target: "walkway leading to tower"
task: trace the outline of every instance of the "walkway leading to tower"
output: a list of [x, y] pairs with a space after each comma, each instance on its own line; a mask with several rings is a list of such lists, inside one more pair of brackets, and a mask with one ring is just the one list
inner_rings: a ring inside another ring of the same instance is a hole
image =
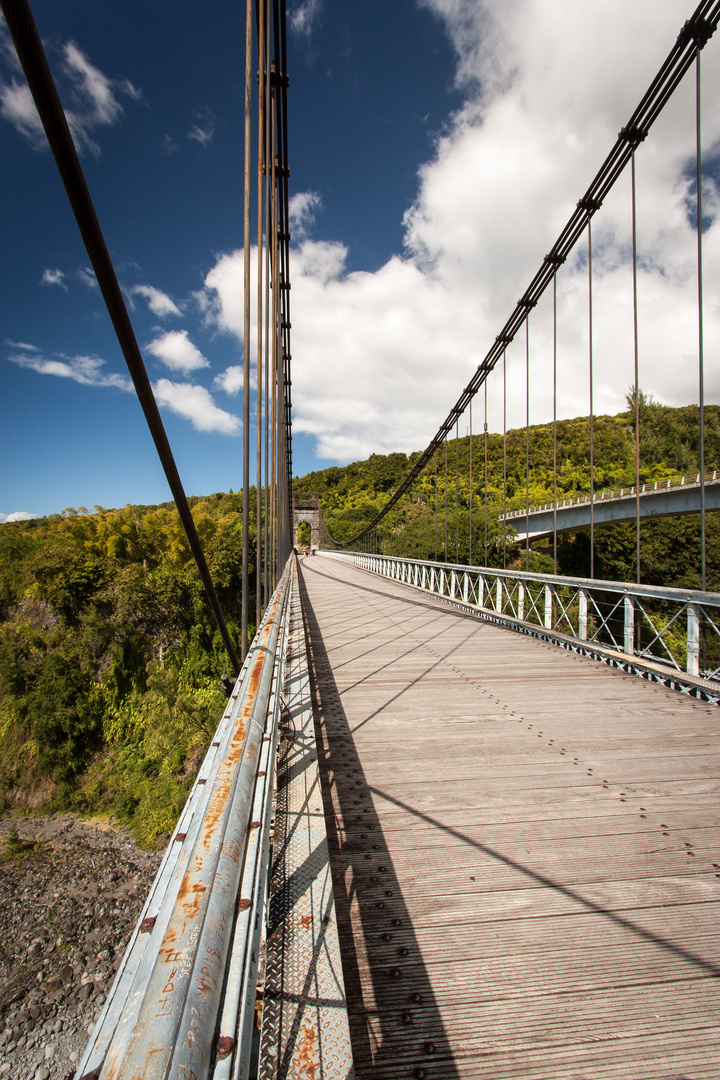
[[720, 1049], [720, 854], [717, 708], [453, 610], [434, 599], [327, 557], [300, 560], [305, 623], [312, 669], [340, 937], [356, 1076], [540, 1080], [716, 1078]]

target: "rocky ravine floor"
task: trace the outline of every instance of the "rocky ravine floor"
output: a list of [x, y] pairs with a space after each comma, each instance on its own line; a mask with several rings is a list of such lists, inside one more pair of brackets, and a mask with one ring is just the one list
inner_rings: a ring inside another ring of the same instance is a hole
[[[60, 816], [51, 818], [22, 818], [0, 821], [0, 1080], [65, 1080], [71, 1078], [97, 1018], [163, 854], [143, 852], [124, 833], [99, 829], [76, 819]], [[6, 843], [13, 823], [21, 843]]]

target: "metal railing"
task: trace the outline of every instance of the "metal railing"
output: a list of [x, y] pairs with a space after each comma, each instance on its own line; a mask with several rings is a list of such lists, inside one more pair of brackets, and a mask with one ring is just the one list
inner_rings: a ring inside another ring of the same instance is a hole
[[478, 611], [495, 620], [509, 620], [544, 631], [546, 636], [557, 635], [665, 668], [670, 673], [684, 673], [694, 679], [720, 683], [720, 594], [715, 593], [467, 566], [372, 554], [328, 552], [327, 555]]
[[290, 558], [243, 665], [229, 702], [177, 825], [105, 1005], [75, 1075], [96, 1080], [158, 1080], [170, 1076], [194, 1077], [198, 1080], [241, 1080], [248, 1075], [260, 939], [263, 924], [270, 843], [270, 826], [290, 595], [294, 563]]
[[[559, 509], [586, 505], [634, 496], [637, 490], [634, 485], [626, 488], [602, 490], [594, 493], [592, 501], [588, 493], [555, 502], [550, 502], [510, 511], [500, 516], [499, 520], [509, 520], [547, 511], [555, 508]], [[699, 487], [701, 480], [701, 474], [671, 478], [664, 481], [652, 481], [641, 485], [639, 491], [640, 496], [674, 489]], [[718, 483], [717, 470], [705, 474], [705, 483]]]

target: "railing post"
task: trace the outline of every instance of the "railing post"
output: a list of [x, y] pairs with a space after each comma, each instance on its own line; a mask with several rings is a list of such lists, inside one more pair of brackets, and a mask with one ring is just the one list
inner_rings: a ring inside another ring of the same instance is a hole
[[552, 590], [549, 585], [545, 585], [544, 590], [544, 626], [547, 630], [552, 628]]
[[517, 618], [520, 620], [524, 620], [524, 610], [525, 588], [524, 583], [520, 582], [518, 586]]
[[624, 652], [628, 655], [634, 655], [635, 617], [635, 605], [633, 596], [625, 595], [624, 600]]
[[457, 576], [455, 570], [451, 570], [451, 582], [450, 597], [455, 599], [456, 593]]
[[694, 676], [699, 676], [700, 633], [699, 605], [690, 603], [687, 606], [687, 656], [686, 669], [688, 673]]
[[502, 610], [502, 579], [498, 576], [496, 587], [496, 612], [501, 614]]
[[587, 603], [588, 597], [586, 589], [579, 589], [578, 594], [579, 605], [578, 626], [578, 638], [581, 640], [587, 640]]
[[483, 575], [481, 573], [478, 577], [478, 589], [477, 602], [479, 607], [484, 607], [485, 580]]
[[465, 570], [463, 580], [463, 601], [467, 603], [468, 602], [469, 584], [469, 574]]

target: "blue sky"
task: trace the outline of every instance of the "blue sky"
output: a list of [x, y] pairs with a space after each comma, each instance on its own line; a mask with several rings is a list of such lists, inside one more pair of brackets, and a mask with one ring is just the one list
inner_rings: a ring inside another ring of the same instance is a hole
[[[680, 0], [642, 0], [581, 5], [571, 0], [391, 0], [290, 0], [289, 101], [293, 250], [291, 255], [296, 474], [378, 451], [422, 449], [500, 327], [694, 7]], [[240, 488], [239, 334], [241, 305], [243, 13], [239, 5], [126, 1], [121, 10], [104, 2], [34, 0], [33, 9], [77, 140], [89, 184], [188, 494]], [[2, 373], [0, 519], [76, 507], [161, 502], [170, 497], [52, 160], [40, 134], [4, 29], [0, 42], [0, 182], [3, 201], [0, 366]], [[671, 404], [692, 400], [694, 387], [682, 373], [692, 364], [693, 232], [686, 208], [693, 100], [683, 87], [638, 170], [643, 192], [641, 223], [643, 386]], [[628, 343], [627, 190], [607, 207], [597, 240], [599, 411], [619, 409], [631, 375]], [[560, 286], [564, 361], [560, 414], [576, 415], [585, 409], [581, 258]], [[715, 216], [718, 189], [712, 181], [707, 192], [706, 274], [720, 263]], [[707, 48], [705, 102], [719, 101], [717, 41]], [[548, 316], [539, 312], [533, 329], [538, 366], [547, 362]], [[708, 104], [705, 125], [708, 152], [719, 145], [720, 120]], [[533, 398], [531, 420], [548, 419], [546, 387]], [[714, 299], [707, 329], [709, 348], [717, 347], [718, 304]], [[490, 391], [491, 428], [497, 429], [497, 387]], [[714, 401], [720, 389], [714, 373], [707, 390]]]

